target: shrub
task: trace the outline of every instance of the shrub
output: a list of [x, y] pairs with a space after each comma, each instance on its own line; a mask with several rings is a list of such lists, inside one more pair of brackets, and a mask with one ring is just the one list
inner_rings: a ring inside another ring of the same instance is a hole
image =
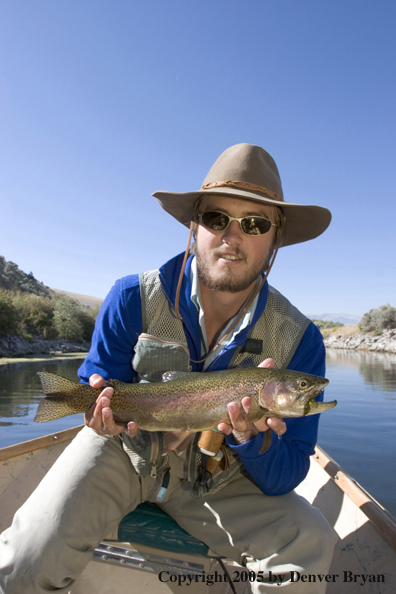
[[380, 307], [382, 329], [391, 329], [396, 328], [396, 308], [390, 306], [389, 302], [388, 304]]
[[48, 297], [44, 297], [33, 294], [28, 294], [19, 292], [13, 294], [13, 303], [18, 313], [18, 330], [21, 335], [37, 335], [45, 339], [55, 338], [57, 334], [54, 324], [54, 300]]
[[17, 331], [18, 319], [18, 315], [11, 296], [7, 291], [0, 290], [0, 334], [7, 334], [14, 335]]
[[37, 337], [48, 339], [60, 337], [70, 340], [83, 340], [90, 341], [99, 308], [88, 309], [69, 297], [63, 296], [48, 297], [30, 293], [9, 291], [0, 289], [0, 334], [19, 335], [30, 341]]
[[69, 298], [61, 297], [55, 298], [54, 321], [54, 325], [58, 335], [63, 338], [71, 340], [75, 340], [82, 339], [90, 342], [95, 322], [95, 315], [88, 310], [76, 301]]
[[391, 307], [389, 303], [381, 306], [377, 309], [372, 309], [363, 316], [358, 328], [363, 332], [381, 332], [385, 329], [391, 329], [396, 328], [396, 308]]

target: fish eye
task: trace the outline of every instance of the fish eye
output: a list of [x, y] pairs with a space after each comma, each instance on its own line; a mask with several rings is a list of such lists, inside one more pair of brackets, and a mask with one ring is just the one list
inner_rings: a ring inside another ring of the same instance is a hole
[[297, 383], [298, 387], [301, 388], [305, 389], [305, 388], [309, 387], [309, 382], [305, 379], [299, 379]]

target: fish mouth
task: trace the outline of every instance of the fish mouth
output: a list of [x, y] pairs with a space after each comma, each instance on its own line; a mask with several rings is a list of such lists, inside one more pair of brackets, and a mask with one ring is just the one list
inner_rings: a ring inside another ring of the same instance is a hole
[[321, 402], [317, 403], [316, 402], [317, 406], [316, 408], [318, 413], [326, 411], [333, 408], [337, 405], [337, 400], [333, 400], [335, 401]]
[[335, 407], [337, 405], [337, 401], [319, 402], [316, 399], [324, 390], [330, 381], [323, 377], [319, 385], [314, 386], [309, 390], [310, 394], [308, 399], [306, 401], [307, 406], [311, 400], [315, 402], [315, 408], [318, 413], [323, 412], [330, 409]]

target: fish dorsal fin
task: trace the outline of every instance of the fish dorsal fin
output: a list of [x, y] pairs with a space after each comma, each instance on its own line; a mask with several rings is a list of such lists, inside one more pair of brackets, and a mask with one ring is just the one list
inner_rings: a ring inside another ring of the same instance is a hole
[[202, 375], [201, 372], [196, 372], [174, 371], [166, 371], [162, 376], [162, 380], [163, 382], [172, 381], [176, 379], [181, 379], [184, 377], [191, 377], [195, 375], [198, 376], [198, 375]]

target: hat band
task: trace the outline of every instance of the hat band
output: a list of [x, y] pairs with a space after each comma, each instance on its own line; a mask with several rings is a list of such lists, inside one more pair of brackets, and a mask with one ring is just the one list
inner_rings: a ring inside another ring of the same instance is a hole
[[264, 194], [277, 201], [282, 201], [283, 203], [283, 198], [279, 195], [271, 191], [266, 188], [249, 182], [239, 181], [219, 181], [215, 182], [211, 182], [203, 185], [201, 189], [204, 190], [212, 188], [225, 187], [234, 187], [240, 189], [246, 190], [247, 189], [260, 192]]

